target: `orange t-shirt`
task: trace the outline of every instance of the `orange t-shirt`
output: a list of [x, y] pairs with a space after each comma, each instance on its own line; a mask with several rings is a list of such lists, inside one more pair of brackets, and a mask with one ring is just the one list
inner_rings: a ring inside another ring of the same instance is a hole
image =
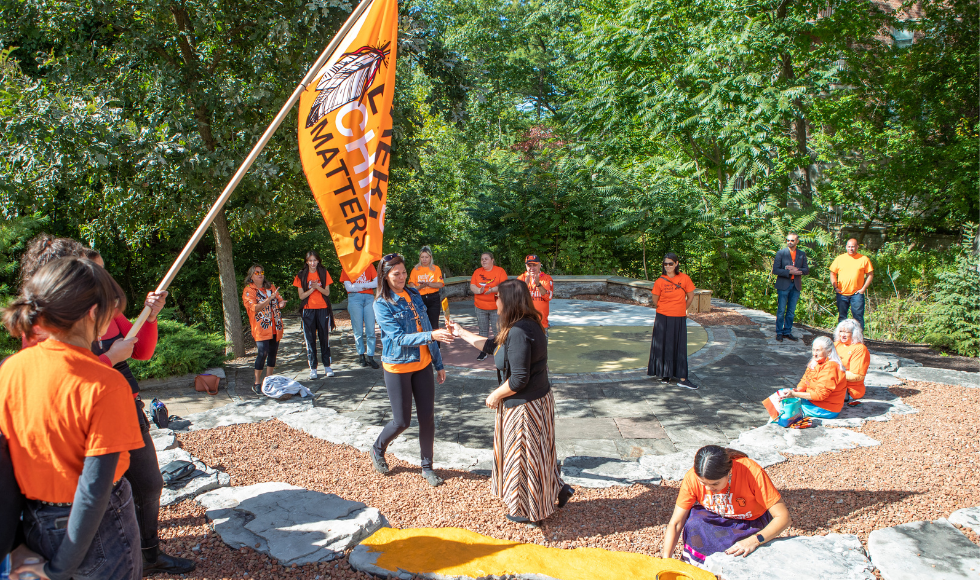
[[[429, 267], [415, 266], [411, 272], [410, 279], [410, 284], [417, 289], [420, 282], [433, 282], [442, 283], [444, 280], [440, 267], [436, 265]], [[427, 287], [419, 289], [420, 295], [426, 295], [439, 292], [438, 288]]]
[[[322, 294], [318, 291], [315, 291], [309, 295], [305, 309], [326, 309], [327, 305]], [[307, 271], [307, 282], [319, 281], [319, 277], [317, 273]], [[302, 290], [302, 282], [297, 275], [293, 282], [293, 286]], [[326, 274], [326, 285], [328, 286], [334, 282], [328, 272]]]
[[250, 327], [254, 340], [259, 341], [273, 339], [281, 342], [283, 335], [283, 329], [281, 313], [279, 309], [278, 300], [273, 300], [260, 310], [256, 310], [257, 305], [270, 297], [278, 289], [273, 285], [267, 289], [261, 289], [249, 283], [243, 292], [243, 302], [249, 317]]
[[660, 296], [656, 308], [657, 312], [666, 316], [679, 317], [686, 317], [687, 313], [686, 300], [686, 293], [695, 291], [695, 285], [685, 273], [679, 273], [672, 280], [666, 276], [662, 276], [656, 281], [652, 290], [653, 295]]
[[[471, 284], [484, 289], [494, 288], [507, 279], [507, 275], [503, 268], [495, 266], [489, 271], [482, 267], [477, 269], [471, 277]], [[482, 293], [474, 295], [474, 303], [477, 308], [484, 310], [496, 310], [496, 302], [494, 293]]]
[[[376, 279], [378, 276], [377, 271], [372, 263], [356, 280], [352, 280], [345, 270], [343, 271], [340, 280], [341, 284], [346, 281], [355, 284], [359, 284], [369, 282]], [[356, 293], [375, 295], [375, 289], [367, 288], [369, 289], [362, 290]]]
[[[846, 369], [855, 374], [866, 375], [870, 365], [870, 353], [864, 344], [859, 343], [846, 345], [841, 342], [835, 342], [835, 348], [843, 363]], [[852, 399], [861, 399], [867, 391], [863, 379], [859, 381], [846, 381], [846, 388]]]
[[853, 257], [845, 253], [837, 257], [830, 266], [830, 271], [835, 274], [838, 284], [838, 291], [841, 295], [850, 296], [856, 293], [864, 284], [866, 275], [873, 272], [873, 267], [869, 259], [865, 255], [857, 254]]
[[88, 349], [49, 339], [12, 355], [0, 368], [0, 430], [8, 440], [11, 458], [19, 487], [27, 498], [49, 502], [73, 502], [85, 458], [120, 452], [113, 480], [118, 481], [130, 466], [129, 450], [142, 448], [144, 444], [130, 386], [118, 371], [105, 365]]
[[730, 487], [720, 493], [712, 493], [699, 481], [693, 468], [688, 470], [682, 482], [675, 505], [683, 509], [690, 510], [695, 504], [699, 504], [706, 509], [723, 517], [731, 519], [751, 520], [762, 516], [767, 510], [780, 501], [781, 497], [765, 470], [756, 462], [746, 457], [732, 459]]
[[539, 280], [544, 289], [536, 287], [531, 288], [530, 283], [530, 275], [526, 272], [517, 277], [518, 279], [528, 284], [535, 309], [542, 315], [542, 324], [545, 329], [549, 328], [548, 318], [550, 311], [550, 301], [553, 297], [554, 282], [550, 275], [543, 273], [539, 273]]
[[[430, 364], [432, 360], [428, 345], [420, 345], [420, 359], [418, 362], [393, 364], [382, 362], [383, 368], [389, 372], [399, 374], [415, 372], [424, 369]], [[420, 315], [413, 305], [410, 295], [405, 291], [396, 294], [406, 301], [414, 316], [416, 327], [418, 332], [424, 332], [421, 323]]]
[[808, 365], [805, 372], [798, 385], [796, 390], [807, 392], [815, 397], [810, 402], [823, 409], [836, 413], [841, 412], [847, 391], [845, 373], [836, 362], [827, 359], [823, 362], [818, 364], [816, 369], [810, 369]]

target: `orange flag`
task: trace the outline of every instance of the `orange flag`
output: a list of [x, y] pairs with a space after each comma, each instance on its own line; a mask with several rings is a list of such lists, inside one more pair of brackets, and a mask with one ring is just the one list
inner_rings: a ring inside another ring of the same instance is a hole
[[381, 256], [385, 214], [392, 121], [391, 112], [395, 82], [395, 66], [398, 21], [397, 0], [361, 0], [373, 3], [359, 18], [299, 99], [299, 149], [304, 172], [330, 233], [343, 269], [354, 279]]

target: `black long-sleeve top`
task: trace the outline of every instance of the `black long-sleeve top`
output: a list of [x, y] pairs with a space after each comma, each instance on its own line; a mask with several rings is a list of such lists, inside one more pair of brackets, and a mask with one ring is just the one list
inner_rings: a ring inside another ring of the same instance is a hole
[[487, 340], [483, 350], [489, 354], [493, 354], [496, 368], [502, 371], [504, 380], [509, 379], [509, 388], [516, 393], [504, 399], [504, 406], [508, 408], [516, 406], [544, 397], [550, 390], [547, 366], [547, 338], [542, 327], [532, 319], [525, 318], [516, 322], [509, 332], [504, 345], [498, 345], [495, 338]]

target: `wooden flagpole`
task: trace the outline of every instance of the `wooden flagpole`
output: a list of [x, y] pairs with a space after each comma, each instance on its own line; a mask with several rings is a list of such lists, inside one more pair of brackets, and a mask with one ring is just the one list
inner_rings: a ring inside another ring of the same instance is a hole
[[[262, 151], [313, 79], [316, 74], [324, 65], [356, 22], [374, 1], [372, 0], [362, 0], [345, 23], [313, 65], [263, 134], [227, 185], [156, 289], [157, 292], [165, 291], [173, 281], [180, 269], [235, 190], [255, 160]], [[149, 316], [150, 308], [145, 306], [127, 334], [126, 339], [134, 338]]]

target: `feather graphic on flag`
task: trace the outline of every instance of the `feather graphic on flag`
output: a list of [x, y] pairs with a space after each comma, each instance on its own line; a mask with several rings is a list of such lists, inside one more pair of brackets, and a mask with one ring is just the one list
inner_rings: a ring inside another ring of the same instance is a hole
[[367, 90], [372, 84], [377, 73], [383, 65], [387, 66], [387, 60], [390, 53], [390, 43], [387, 42], [379, 48], [364, 45], [352, 52], [345, 53], [320, 79], [316, 88], [319, 93], [311, 107], [305, 128], [313, 127], [324, 116], [348, 103], [361, 100]]

